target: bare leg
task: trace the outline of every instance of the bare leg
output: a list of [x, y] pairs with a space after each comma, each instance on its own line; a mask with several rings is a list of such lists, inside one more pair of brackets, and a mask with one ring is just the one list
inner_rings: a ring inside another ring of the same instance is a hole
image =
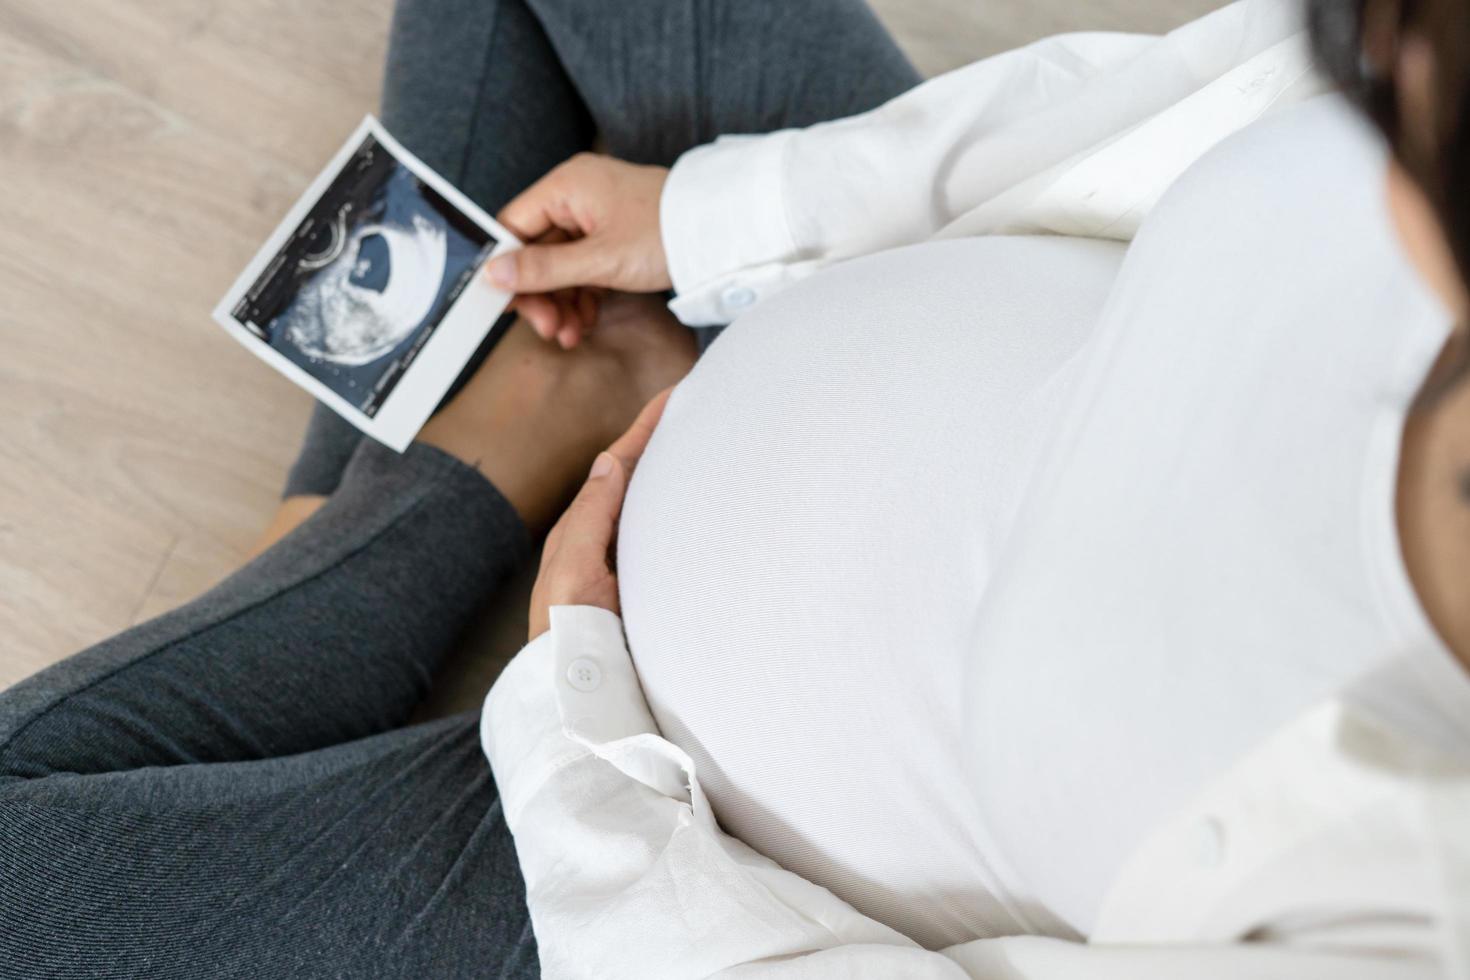
[[326, 496], [312, 495], [301, 495], [285, 498], [279, 505], [260, 537], [247, 553], [246, 560], [248, 562], [263, 553], [315, 513], [330, 498]]
[[[543, 531], [555, 520], [597, 454], [622, 433], [648, 399], [686, 375], [695, 360], [694, 336], [671, 316], [656, 296], [610, 295], [605, 302], [596, 330], [585, 343], [568, 352], [541, 340], [525, 321], [518, 321], [464, 390], [426, 425], [418, 438], [477, 468], [507, 497], [530, 529]], [[546, 450], [551, 445], [571, 447], [552, 456]], [[505, 381], [513, 373], [519, 383]]]
[[[648, 399], [686, 374], [695, 359], [694, 341], [655, 297], [612, 294], [606, 299], [597, 331], [575, 351], [564, 351], [540, 341], [526, 323], [518, 321], [465, 388], [425, 426], [418, 438], [477, 468], [507, 497], [530, 529], [544, 529], [553, 521], [593, 458], [622, 431]], [[254, 559], [311, 517], [330, 498], [316, 495], [298, 495], [284, 499], [246, 560]], [[551, 446], [567, 447], [552, 453]]]

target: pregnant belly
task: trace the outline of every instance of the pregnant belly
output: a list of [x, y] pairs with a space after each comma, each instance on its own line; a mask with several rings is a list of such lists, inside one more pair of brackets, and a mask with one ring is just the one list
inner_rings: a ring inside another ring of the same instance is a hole
[[1024, 928], [1011, 914], [983, 833], [984, 814], [963, 779], [961, 678], [974, 611], [986, 587], [991, 559], [1007, 533], [1046, 429], [1067, 398], [1070, 363], [1106, 298], [1122, 249], [1102, 243], [1016, 238], [931, 243], [837, 266], [763, 304], [725, 333], [676, 392], [631, 486], [621, 525], [618, 555], [627, 635], [645, 693], [664, 734], [690, 754], [723, 827], [777, 862], [836, 893], [862, 911], [932, 947]]

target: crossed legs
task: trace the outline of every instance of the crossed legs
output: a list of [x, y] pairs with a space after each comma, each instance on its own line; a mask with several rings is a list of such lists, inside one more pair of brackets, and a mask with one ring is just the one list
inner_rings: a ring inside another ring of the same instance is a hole
[[[471, 715], [409, 726], [410, 714], [475, 611], [523, 556], [592, 460], [652, 392], [675, 378], [693, 358], [688, 339], [645, 301], [615, 302], [589, 343], [561, 353], [517, 325], [402, 457], [357, 438], [351, 427], [319, 411], [287, 489], [297, 508], [265, 551], [197, 601], [91, 648], [0, 694], [0, 977], [535, 976], [536, 956], [515, 855]], [[916, 82], [912, 70], [858, 0], [794, 3], [403, 0], [395, 16], [383, 110], [389, 129], [490, 211], [601, 132], [613, 153], [658, 163], [719, 134], [803, 124], [867, 109]]]

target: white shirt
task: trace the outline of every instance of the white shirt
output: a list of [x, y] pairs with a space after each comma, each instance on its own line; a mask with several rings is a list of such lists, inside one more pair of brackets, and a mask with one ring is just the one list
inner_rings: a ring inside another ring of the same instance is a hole
[[[1056, 237], [985, 237], [922, 244], [840, 264], [751, 309], [716, 342], [671, 399], [626, 500], [619, 532], [620, 595], [627, 637], [644, 694], [661, 733], [691, 756], [722, 827], [783, 866], [831, 890], [860, 911], [934, 949], [976, 937], [1038, 931], [1067, 932], [1054, 916], [1019, 918], [1013, 889], [997, 875], [990, 846], [977, 834], [987, 816], [965, 771], [967, 724], [974, 696], [964, 688], [966, 662], [987, 654], [975, 644], [975, 623], [1046, 439], [1075, 388], [1073, 365], [1110, 293], [1124, 250], [1118, 243]], [[1000, 790], [996, 803], [1033, 813], [1025, 784]], [[1047, 711], [1017, 699], [1003, 713]], [[1060, 821], [1083, 817], [1069, 806]]]
[[1233, 136], [1178, 181], [1149, 216], [1125, 261], [1121, 245], [1061, 237], [987, 237], [922, 244], [840, 264], [752, 308], [712, 348], [669, 405], [625, 506], [619, 537], [622, 611], [634, 664], [659, 731], [692, 758], [721, 827], [767, 856], [931, 949], [995, 934], [1088, 935], [1110, 884], [1147, 833], [1274, 729], [1402, 655], [1445, 656], [1422, 619], [1396, 616], [1405, 588], [1392, 521], [1398, 440], [1406, 408], [1446, 339], [1450, 320], [1403, 260], [1384, 206], [1386, 154], [1367, 124], [1337, 97], [1321, 97]]
[[[999, 240], [927, 246], [838, 268], [756, 311], [718, 344], [675, 399], [636, 479], [623, 530], [623, 595], [652, 713], [610, 613], [554, 609], [552, 631], [514, 661], [487, 701], [485, 738], [520, 854], [547, 975], [694, 976], [734, 967], [775, 975], [1194, 975], [1417, 975], [1447, 918], [1418, 847], [1453, 845], [1418, 806], [1425, 753], [1339, 698], [1345, 683], [1373, 665], [1405, 684], [1393, 655], [1410, 649], [1453, 699], [1464, 682], [1427, 629], [1401, 576], [1372, 581], [1390, 542], [1394, 423], [1443, 335], [1442, 315], [1400, 275], [1354, 277], [1355, 295], [1326, 311], [1349, 320], [1347, 352], [1325, 378], [1292, 362], [1322, 347], [1320, 330], [1294, 343], [1292, 326], [1250, 314], [1315, 314], [1331, 264], [1272, 285], [1271, 273], [1297, 255], [1239, 237], [1271, 229], [1248, 205], [1283, 201], [1231, 179], [1242, 167], [1204, 163], [1159, 208], [1113, 282], [1117, 249], [1100, 244]], [[1241, 400], [1241, 380], [1303, 417], [1265, 448], [1309, 450], [1337, 491], [1317, 501], [1284, 472], [1225, 494], [1220, 467], [1238, 460], [1259, 476]], [[700, 184], [738, 198], [733, 157], [763, 153], [761, 140], [704, 150], [676, 166], [664, 211], [676, 279], [699, 265], [670, 208]], [[713, 262], [680, 299], [686, 308], [769, 295], [809, 273], [777, 258], [721, 272]], [[1337, 252], [1354, 271], [1392, 254], [1370, 207], [1335, 230], [1358, 248]], [[981, 376], [976, 405], [1007, 414], [1008, 426], [978, 427], [941, 410], [986, 357], [1007, 361]], [[787, 190], [802, 174], [807, 135], [783, 134], [785, 229], [807, 226]], [[798, 353], [781, 344], [806, 329], [806, 386], [796, 405], [770, 369]], [[931, 490], [930, 561], [911, 555], [915, 479]], [[899, 109], [838, 127], [852, 147], [883, 143]], [[893, 609], [910, 601], [916, 673], [904, 676]], [[1090, 934], [1094, 945], [955, 937], [1068, 933], [1059, 915]], [[1221, 653], [1290, 654], [1266, 671], [1220, 671]], [[1216, 39], [1233, 38], [1261, 9], [1251, 5], [1214, 17]], [[981, 300], [945, 279], [982, 265]], [[902, 464], [949, 460], [957, 472], [926, 479]], [[813, 481], [830, 494], [825, 510], [790, 498]], [[745, 842], [781, 857], [831, 892], [757, 857]], [[1386, 776], [1357, 757], [1365, 744], [1396, 761]], [[891, 581], [935, 569], [969, 576], [959, 582]], [[1187, 948], [1251, 936], [1276, 941], [1246, 949]], [[1347, 435], [1317, 447], [1324, 419], [1346, 423]], [[1383, 332], [1383, 312], [1409, 314], [1405, 334]], [[722, 429], [694, 406], [726, 407], [735, 417]], [[1097, 185], [1111, 193], [1139, 173], [1132, 167]], [[1118, 201], [1156, 200], [1145, 179]], [[855, 405], [857, 418], [824, 426], [838, 405]], [[893, 330], [916, 305], [925, 330]], [[1449, 790], [1433, 813], [1464, 815]], [[1212, 272], [1240, 267], [1253, 291]], [[1122, 951], [1106, 944], [1164, 943], [1166, 950]], [[1247, 100], [1261, 89], [1234, 78], [1227, 87]], [[873, 392], [843, 385], [864, 367]], [[927, 426], [902, 413], [939, 405]], [[954, 486], [974, 486], [969, 520]], [[1162, 469], [1182, 481], [1177, 495], [1153, 476]], [[1058, 323], [1039, 316], [1038, 298], [1057, 306]], [[956, 669], [968, 638], [974, 674]], [[1088, 168], [1086, 153], [1050, 187]], [[711, 214], [703, 236], [728, 243]], [[1043, 255], [1056, 278], [1029, 274]], [[763, 568], [761, 551], [796, 565]], [[1330, 934], [1338, 953], [1307, 950]], [[1233, 330], [1232, 308], [1258, 329]], [[1221, 230], [1201, 245], [1194, 223]], [[1047, 220], [1083, 220], [1054, 205]], [[804, 556], [840, 558], [824, 571]], [[1364, 515], [1381, 501], [1386, 525]], [[1170, 132], [1196, 129], [1176, 113]], [[1459, 735], [1453, 706], [1441, 727]]]

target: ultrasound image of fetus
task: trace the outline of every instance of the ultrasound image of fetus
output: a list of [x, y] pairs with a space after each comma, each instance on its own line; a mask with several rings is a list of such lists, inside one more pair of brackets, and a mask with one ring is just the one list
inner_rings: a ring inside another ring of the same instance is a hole
[[441, 216], [426, 209], [412, 212], [404, 223], [370, 222], [347, 232], [344, 227], [335, 237], [336, 254], [302, 287], [277, 324], [288, 340], [308, 356], [341, 365], [364, 365], [389, 353], [427, 319], [438, 300], [448, 257], [446, 226]]
[[230, 314], [234, 322], [367, 417], [374, 418], [415, 363], [497, 242], [472, 216], [465, 214], [370, 134], [339, 168]]

